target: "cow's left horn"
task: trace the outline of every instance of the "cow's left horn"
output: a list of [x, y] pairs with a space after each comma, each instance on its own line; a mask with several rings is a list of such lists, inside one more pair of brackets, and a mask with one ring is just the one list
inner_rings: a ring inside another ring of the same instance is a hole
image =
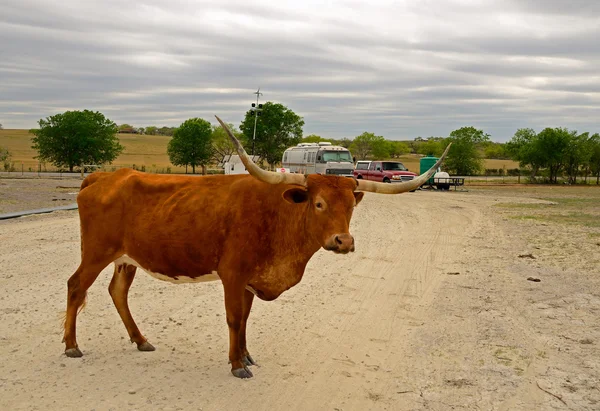
[[452, 143], [449, 143], [443, 154], [439, 159], [428, 171], [416, 178], [410, 181], [399, 183], [383, 183], [365, 180], [361, 179], [357, 180], [358, 184], [357, 189], [361, 191], [388, 194], [397, 194], [415, 190], [429, 180], [443, 161], [448, 153]]
[[252, 161], [237, 138], [234, 135], [227, 125], [217, 116], [215, 116], [221, 125], [226, 131], [231, 140], [234, 145], [241, 160], [250, 174], [259, 180], [271, 184], [290, 184], [306, 186], [306, 178], [303, 174], [285, 173], [280, 173], [268, 171], [262, 169]]

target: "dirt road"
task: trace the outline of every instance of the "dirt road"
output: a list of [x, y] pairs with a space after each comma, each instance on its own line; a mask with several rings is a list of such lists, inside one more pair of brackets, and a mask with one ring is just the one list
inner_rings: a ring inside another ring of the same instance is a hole
[[[495, 205], [498, 201], [531, 202], [536, 200], [497, 194], [419, 192], [397, 196], [367, 194], [354, 214], [351, 230], [357, 241], [357, 252], [342, 257], [321, 250], [310, 262], [302, 282], [273, 302], [255, 302], [249, 323], [249, 349], [261, 366], [253, 368], [255, 379], [241, 382], [230, 375], [227, 360], [227, 333], [221, 283], [173, 285], [155, 280], [139, 270], [130, 293], [130, 306], [141, 330], [158, 349], [154, 353], [138, 352], [130, 342], [107, 291], [113, 267], [106, 268], [89, 292], [88, 303], [78, 322], [78, 340], [85, 357], [71, 360], [63, 355], [61, 316], [65, 306], [66, 282], [79, 263], [79, 232], [77, 212], [64, 212], [0, 222], [0, 354], [0, 410], [82, 410], [434, 410], [465, 409], [497, 410], [600, 409], [600, 303], [599, 248], [581, 228], [510, 220]], [[540, 278], [540, 282], [527, 281], [528, 277]]]

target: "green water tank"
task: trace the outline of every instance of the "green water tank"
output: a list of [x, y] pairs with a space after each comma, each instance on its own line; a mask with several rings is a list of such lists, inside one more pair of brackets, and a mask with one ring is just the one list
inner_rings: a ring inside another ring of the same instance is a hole
[[[431, 156], [427, 156], [420, 159], [420, 170], [419, 174], [422, 174], [429, 170], [433, 165], [437, 162], [438, 158]], [[426, 184], [433, 184], [433, 178], [434, 177], [430, 178]]]

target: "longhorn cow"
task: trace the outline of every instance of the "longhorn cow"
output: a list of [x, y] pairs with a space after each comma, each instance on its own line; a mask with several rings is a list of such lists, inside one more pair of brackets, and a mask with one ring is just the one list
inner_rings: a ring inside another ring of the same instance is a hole
[[229, 337], [229, 358], [233, 375], [242, 379], [254, 376], [248, 367], [255, 364], [246, 344], [246, 327], [254, 297], [269, 301], [300, 282], [309, 259], [321, 248], [336, 253], [346, 254], [355, 250], [354, 237], [348, 232], [354, 207], [360, 203], [365, 192], [397, 194], [416, 189], [429, 179], [442, 162], [450, 147], [431, 169], [412, 181], [395, 184], [387, 184], [330, 175], [308, 175], [277, 173], [263, 170], [253, 163], [228, 127], [216, 117], [231, 139], [250, 175], [180, 176], [153, 175], [125, 169], [110, 173], [95, 172], [84, 180], [77, 198], [81, 232], [81, 264], [68, 280], [67, 307], [64, 329], [65, 354], [69, 357], [83, 356], [76, 339], [76, 323], [77, 315], [85, 300], [88, 289], [107, 265], [114, 262], [115, 268], [109, 287], [110, 295], [131, 339], [140, 351], [151, 351], [155, 349], [139, 330], [128, 307], [128, 293], [138, 267], [156, 278], [176, 284], [220, 280], [223, 286]]

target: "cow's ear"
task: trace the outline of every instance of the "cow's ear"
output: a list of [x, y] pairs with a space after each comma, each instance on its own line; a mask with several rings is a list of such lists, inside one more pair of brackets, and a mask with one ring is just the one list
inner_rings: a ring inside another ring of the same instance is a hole
[[283, 194], [283, 198], [288, 202], [293, 204], [297, 204], [305, 202], [308, 200], [308, 192], [305, 188], [299, 187], [295, 187], [286, 190]]
[[356, 204], [357, 206], [360, 203], [364, 196], [364, 192], [353, 192], [355, 198]]

